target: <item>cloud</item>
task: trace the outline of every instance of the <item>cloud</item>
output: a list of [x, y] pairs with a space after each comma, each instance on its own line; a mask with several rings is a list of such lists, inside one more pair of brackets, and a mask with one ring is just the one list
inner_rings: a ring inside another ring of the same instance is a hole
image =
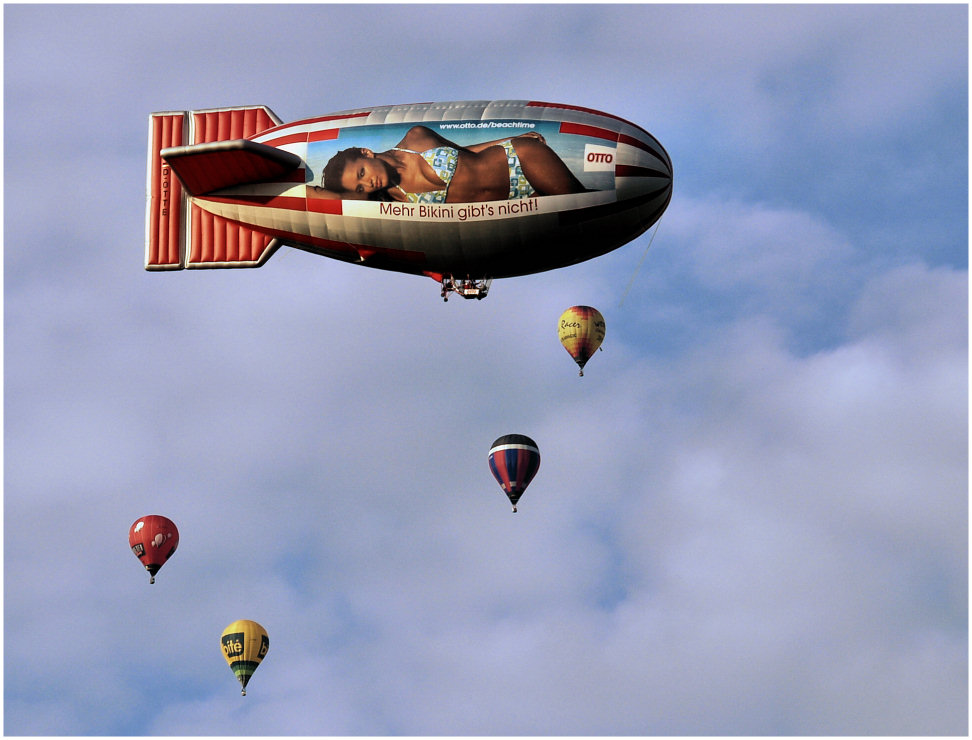
[[[177, 416], [156, 411], [178, 453], [164, 477], [151, 457], [130, 460], [135, 480], [155, 479], [168, 490], [154, 494], [183, 526], [183, 545], [148, 594], [162, 601], [134, 621], [124, 605], [144, 600], [148, 588], [124, 547], [119, 505], [131, 492], [45, 510], [43, 529], [62, 533], [94, 513], [103, 524], [86, 528], [84, 557], [72, 559], [73, 539], [57, 538], [38, 556], [21, 494], [8, 499], [8, 514], [23, 524], [24, 536], [8, 536], [8, 586], [21, 594], [6, 622], [16, 630], [28, 614], [41, 615], [21, 644], [36, 647], [44, 634], [88, 633], [70, 652], [8, 649], [18, 687], [42, 681], [65, 699], [83, 690], [71, 677], [51, 686], [62, 660], [95, 666], [105, 649], [130, 653], [99, 679], [98, 696], [117, 697], [132, 678], [150, 672], [158, 692], [186, 680], [199, 694], [171, 699], [151, 722], [164, 733], [602, 733], [883, 731], [954, 730], [922, 687], [944, 669], [955, 674], [939, 699], [960, 703], [962, 665], [951, 657], [964, 639], [964, 479], [961, 410], [942, 407], [964, 391], [965, 360], [960, 326], [965, 273], [911, 266], [870, 281], [854, 311], [855, 339], [805, 358], [791, 354], [773, 321], [736, 319], [722, 336], [665, 360], [637, 359], [617, 341], [581, 381], [560, 348], [534, 372], [517, 372], [536, 396], [517, 412], [541, 444], [542, 468], [514, 518], [485, 468], [485, 450], [508, 411], [491, 410], [494, 385], [467, 380], [507, 375], [509, 357], [530, 357], [535, 340], [482, 321], [527, 298], [505, 293], [479, 316], [459, 305], [415, 301], [418, 316], [438, 315], [448, 336], [479, 336], [463, 347], [490, 346], [502, 335], [507, 352], [435, 352], [386, 327], [390, 306], [354, 321], [339, 350], [362, 361], [325, 370], [334, 345], [272, 338], [286, 322], [265, 317], [230, 343], [220, 334], [221, 318], [196, 319], [213, 355], [193, 353], [206, 368], [241, 367], [233, 383], [181, 383], [188, 403]], [[255, 618], [270, 629], [272, 648], [246, 699], [262, 705], [239, 715], [231, 676], [218, 655], [217, 632], [236, 616]], [[35, 489], [95, 494], [95, 474], [71, 487], [62, 471], [79, 466], [70, 458], [33, 472]], [[290, 383], [269, 383], [233, 408], [232, 398], [275, 372], [248, 367], [253, 346], [271, 347], [269, 368], [287, 368]], [[60, 613], [46, 575], [49, 562], [72, 562], [69, 602], [89, 605]], [[305, 314], [298, 333], [351, 319], [353, 304], [323, 297], [321, 317]], [[835, 687], [889, 671], [895, 676], [850, 705]], [[409, 391], [421, 373], [440, 378], [434, 403]], [[299, 725], [282, 720], [297, 701], [323, 706]], [[145, 636], [170, 634], [190, 613], [194, 628], [178, 627], [186, 645]], [[908, 718], [881, 710], [898, 704], [917, 707]], [[118, 389], [123, 398], [137, 397], [138, 377]], [[23, 463], [10, 465], [15, 493]], [[102, 583], [96, 574], [107, 568], [118, 576]]]
[[685, 255], [690, 259], [694, 275], [705, 287], [725, 292], [755, 289], [797, 302], [792, 292], [802, 292], [813, 286], [835, 286], [840, 271], [846, 268], [852, 249], [846, 237], [828, 224], [811, 214], [796, 208], [744, 203], [737, 200], [710, 198], [701, 202], [687, 197], [674, 207], [665, 224], [666, 232], [672, 231], [685, 245]]

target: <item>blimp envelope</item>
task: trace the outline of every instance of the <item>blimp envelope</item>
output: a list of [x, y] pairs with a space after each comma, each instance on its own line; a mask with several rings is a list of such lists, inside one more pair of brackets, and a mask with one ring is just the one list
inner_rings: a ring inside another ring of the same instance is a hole
[[151, 114], [149, 142], [146, 269], [259, 266], [282, 244], [337, 259], [435, 278], [502, 278], [559, 268], [601, 255], [637, 237], [657, 221], [671, 200], [672, 164], [662, 145], [643, 129], [620, 118], [586, 108], [532, 101], [474, 101], [374, 107], [284, 123], [265, 106]]

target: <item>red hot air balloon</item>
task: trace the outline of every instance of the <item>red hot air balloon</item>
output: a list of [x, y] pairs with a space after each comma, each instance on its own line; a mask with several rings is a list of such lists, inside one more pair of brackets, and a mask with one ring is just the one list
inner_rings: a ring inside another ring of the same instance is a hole
[[149, 515], [137, 519], [130, 528], [129, 535], [129, 543], [132, 550], [150, 574], [150, 583], [154, 585], [155, 575], [176, 550], [179, 542], [179, 535], [176, 525], [168, 518], [158, 515]]
[[511, 502], [513, 512], [517, 511], [517, 502], [538, 471], [540, 460], [539, 450], [535, 442], [529, 437], [519, 434], [507, 434], [495, 440], [490, 449], [488, 459], [491, 471]]

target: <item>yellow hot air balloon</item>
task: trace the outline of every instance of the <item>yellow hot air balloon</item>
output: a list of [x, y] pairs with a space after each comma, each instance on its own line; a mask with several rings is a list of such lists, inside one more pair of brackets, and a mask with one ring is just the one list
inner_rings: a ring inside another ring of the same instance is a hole
[[578, 365], [580, 369], [579, 375], [583, 376], [583, 368], [592, 355], [599, 347], [605, 336], [605, 322], [603, 317], [597, 309], [587, 306], [579, 306], [570, 307], [560, 316], [558, 328], [558, 335], [562, 344]]
[[250, 620], [237, 620], [228, 625], [221, 635], [221, 644], [224, 657], [242, 686], [242, 695], [246, 696], [246, 688], [248, 681], [267, 653], [269, 646], [268, 632], [259, 624]]

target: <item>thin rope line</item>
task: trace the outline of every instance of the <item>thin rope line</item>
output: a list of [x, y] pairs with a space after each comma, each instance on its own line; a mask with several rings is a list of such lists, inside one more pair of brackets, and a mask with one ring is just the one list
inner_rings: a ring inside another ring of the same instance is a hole
[[627, 296], [642, 265], [657, 233], [660, 225], [660, 219], [656, 224], [655, 229], [638, 264], [618, 305], [620, 309]]

